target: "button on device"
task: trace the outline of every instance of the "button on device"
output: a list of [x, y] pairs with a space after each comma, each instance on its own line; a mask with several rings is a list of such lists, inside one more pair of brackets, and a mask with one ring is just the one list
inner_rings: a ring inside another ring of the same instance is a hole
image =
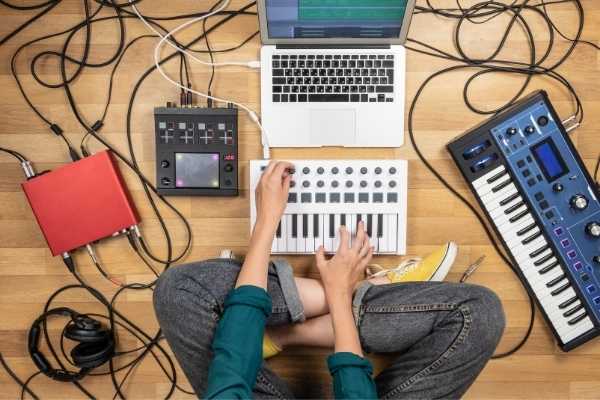
[[565, 248], [569, 247], [570, 246], [570, 242], [569, 239], [563, 239], [561, 242], [562, 247]]
[[351, 174], [353, 173], [353, 168], [349, 167], [348, 166], [345, 170], [346, 174], [350, 175]]
[[528, 155], [526, 158], [526, 159], [528, 163], [532, 163], [533, 161], [532, 157]]
[[532, 126], [527, 126], [524, 131], [526, 132], [524, 133], [528, 136], [534, 133], [535, 132], [535, 128]]
[[577, 255], [576, 251], [574, 250], [572, 250], [568, 252], [567, 255], [569, 259], [574, 259]]
[[312, 193], [302, 193], [301, 196], [301, 203], [311, 203], [312, 201]]
[[326, 193], [316, 193], [315, 197], [315, 201], [318, 203], [325, 203], [326, 201]]
[[162, 160], [161, 163], [161, 167], [163, 168], [167, 168], [171, 165], [170, 164], [168, 160]]
[[390, 203], [397, 203], [398, 201], [398, 194], [396, 193], [388, 193], [387, 196], [387, 202]]
[[390, 188], [395, 188], [396, 186], [396, 181], [393, 181], [393, 180], [388, 183], [388, 184]]
[[545, 215], [547, 219], [551, 219], [554, 218], [554, 214], [553, 211], [547, 211], [545, 214]]
[[553, 191], [559, 193], [557, 192], [562, 192], [564, 190], [564, 186], [560, 183], [555, 183], [552, 188], [553, 188]]
[[519, 168], [523, 168], [525, 165], [525, 161], [523, 160], [518, 160], [517, 163], [517, 167]]
[[369, 201], [369, 193], [359, 193], [358, 199], [359, 203], [368, 203]]
[[506, 130], [506, 134], [509, 136], [513, 136], [517, 134], [517, 132], [518, 132], [516, 128], [512, 127], [511, 127]]
[[600, 296], [596, 297], [594, 297], [593, 300], [596, 305], [600, 305]]
[[161, 183], [164, 185], [170, 185], [171, 183], [171, 179], [167, 177], [164, 177], [161, 179]]
[[233, 184], [231, 179], [225, 179], [224, 184], [226, 186], [232, 186], [232, 184]]
[[539, 203], [539, 204], [542, 210], [545, 210], [549, 208], [549, 203], [545, 200], [544, 200]]
[[324, 168], [322, 167], [318, 167], [317, 169], [317, 173], [320, 175], [322, 175], [324, 172]]
[[335, 180], [331, 182], [331, 186], [334, 188], [337, 188], [339, 186], [339, 182]]
[[303, 175], [304, 173], [305, 175], [310, 173], [310, 168], [306, 167], [304, 167], [302, 171]]
[[581, 276], [582, 281], [585, 282], [589, 281], [590, 278], [588, 274], [584, 273]]
[[305, 189], [306, 188], [310, 187], [310, 182], [306, 180], [304, 181], [303, 181], [302, 185]]
[[383, 203], [383, 193], [373, 193], [373, 202], [376, 203]]
[[574, 263], [573, 266], [577, 271], [581, 271], [583, 267], [583, 264], [579, 261], [578, 261]]
[[562, 227], [558, 227], [554, 229], [554, 233], [558, 236], [561, 236], [564, 232]]
[[535, 197], [536, 201], [540, 201], [544, 199], [544, 194], [541, 192], [537, 192], [535, 195]]
[[542, 127], [546, 126], [549, 122], [549, 118], [547, 116], [543, 115], [539, 117], [538, 117], [537, 121], [538, 125]]
[[232, 164], [227, 163], [226, 165], [225, 163], [224, 170], [226, 172], [232, 172], [234, 168]]
[[376, 188], [380, 188], [382, 186], [382, 182], [380, 181], [376, 181], [374, 184], [374, 185]]
[[366, 173], [367, 175], [368, 169], [366, 167], [362, 167], [360, 170], [361, 174], [365, 175]]
[[530, 178], [527, 182], [527, 184], [531, 187], [535, 185], [536, 183], [536, 182], [535, 178]]
[[395, 167], [390, 167], [389, 170], [389, 174], [392, 175], [396, 174], [397, 170]]
[[354, 203], [355, 199], [354, 193], [345, 193], [344, 196], [344, 202], [347, 203]]
[[367, 187], [368, 184], [366, 180], [365, 182], [364, 180], [360, 182], [360, 187], [363, 188]]
[[340, 193], [330, 193], [329, 198], [330, 203], [339, 203], [340, 201]]
[[346, 181], [345, 185], [347, 188], [351, 188], [353, 186], [353, 182], [349, 180], [347, 181]]
[[376, 167], [375, 170], [375, 174], [378, 175], [382, 173], [382, 169], [380, 167]]
[[331, 173], [335, 175], [339, 173], [339, 169], [337, 167], [333, 167], [331, 170]]
[[324, 187], [324, 181], [320, 180], [317, 183], [317, 187], [321, 188]]
[[288, 203], [297, 203], [297, 193], [289, 193], [288, 196]]
[[590, 294], [595, 292], [596, 291], [596, 287], [594, 285], [590, 285], [586, 287], [587, 290]]
[[528, 177], [532, 174], [531, 173], [529, 169], [525, 169], [525, 171], [524, 169], [522, 173], [523, 175], [523, 176], [527, 178]]

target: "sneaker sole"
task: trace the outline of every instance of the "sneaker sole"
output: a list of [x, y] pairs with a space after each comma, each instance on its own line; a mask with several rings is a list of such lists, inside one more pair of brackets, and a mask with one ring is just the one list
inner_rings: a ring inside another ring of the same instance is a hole
[[432, 276], [428, 281], [443, 281], [448, 274], [450, 269], [455, 262], [458, 251], [458, 247], [455, 242], [451, 241], [447, 245], [445, 253], [442, 261]]

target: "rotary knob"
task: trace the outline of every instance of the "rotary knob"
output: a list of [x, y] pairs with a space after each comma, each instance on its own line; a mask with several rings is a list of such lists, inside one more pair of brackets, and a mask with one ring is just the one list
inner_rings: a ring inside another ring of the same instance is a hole
[[591, 236], [595, 238], [600, 238], [600, 223], [598, 222], [591, 222], [589, 223], [588, 223], [585, 229], [586, 233]]
[[572, 197], [571, 196], [570, 203], [571, 207], [576, 210], [581, 211], [587, 208], [588, 204], [588, 199], [582, 194], [577, 194]]
[[552, 188], [553, 188], [553, 191], [559, 193], [557, 192], [562, 192], [564, 190], [564, 186], [560, 183], [555, 183]]
[[516, 128], [512, 127], [511, 127], [507, 129], [506, 133], [508, 136], [512, 136], [516, 135], [518, 131], [517, 130]]
[[596, 263], [599, 264], [600, 264], [600, 255], [596, 255], [598, 256], [594, 256], [592, 260]]

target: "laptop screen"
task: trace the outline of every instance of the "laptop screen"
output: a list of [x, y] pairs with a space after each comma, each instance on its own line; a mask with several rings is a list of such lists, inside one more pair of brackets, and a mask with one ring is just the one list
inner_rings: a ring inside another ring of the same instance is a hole
[[266, 19], [269, 39], [317, 39], [321, 38], [336, 39], [364, 39], [399, 38], [407, 7], [408, 0], [266, 0]]

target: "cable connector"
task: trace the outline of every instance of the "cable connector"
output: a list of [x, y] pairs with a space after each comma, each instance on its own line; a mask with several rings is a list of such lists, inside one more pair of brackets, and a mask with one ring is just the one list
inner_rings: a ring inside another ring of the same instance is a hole
[[564, 126], [567, 133], [569, 133], [574, 130], [578, 128], [580, 126], [580, 122], [578, 120], [577, 122], [577, 117], [578, 116], [574, 115], [561, 122]]
[[103, 126], [104, 124], [101, 120], [97, 120], [91, 127], [91, 130], [95, 132], [99, 131]]
[[60, 126], [54, 123], [50, 125], [50, 129], [52, 130], [54, 134], [58, 136], [62, 136], [64, 132]]
[[64, 263], [71, 273], [74, 273], [75, 271], [75, 264], [73, 259], [69, 253], [67, 252], [66, 252], [62, 254], [63, 261]]
[[261, 67], [261, 62], [259, 61], [250, 61], [246, 63], [249, 68], [256, 69], [260, 69]]
[[21, 161], [21, 166], [27, 179], [33, 178], [36, 174], [34, 169], [29, 161], [23, 161], [22, 163]]

